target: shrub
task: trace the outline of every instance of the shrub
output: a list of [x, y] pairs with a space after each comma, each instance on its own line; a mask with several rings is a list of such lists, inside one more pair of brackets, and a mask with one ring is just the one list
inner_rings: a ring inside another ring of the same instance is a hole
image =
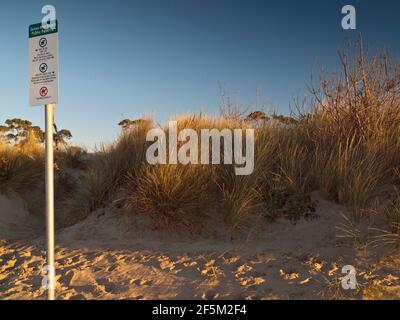
[[210, 185], [211, 171], [209, 167], [198, 166], [170, 165], [159, 165], [155, 166], [144, 166], [137, 178], [136, 187], [136, 191], [126, 198], [128, 204], [136, 205], [140, 212], [147, 214], [152, 218], [156, 226], [175, 230], [179, 230], [179, 226], [195, 232], [199, 230], [211, 206], [212, 199]]

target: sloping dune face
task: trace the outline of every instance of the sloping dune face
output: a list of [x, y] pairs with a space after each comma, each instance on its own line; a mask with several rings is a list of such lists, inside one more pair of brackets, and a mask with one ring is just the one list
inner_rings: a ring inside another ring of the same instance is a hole
[[8, 197], [4, 195], [0, 194], [0, 233], [1, 239], [5, 239], [18, 240], [28, 238], [37, 235], [42, 228], [40, 226], [40, 221], [36, 217], [29, 214], [25, 208], [24, 201], [18, 196], [14, 196]]
[[[56, 231], [57, 299], [290, 299], [395, 298], [400, 295], [400, 259], [394, 255], [384, 260], [385, 252], [368, 248], [355, 248], [352, 241], [337, 238], [344, 208], [320, 198], [316, 193], [313, 197], [318, 203], [315, 219], [298, 221], [295, 225], [286, 219], [280, 219], [273, 223], [260, 222], [257, 229], [246, 238], [232, 240], [221, 236], [225, 233], [222, 219], [209, 222], [218, 228], [194, 239], [185, 238], [152, 228], [148, 222], [138, 217], [125, 217], [118, 214], [109, 207], [95, 211], [85, 220], [73, 226]], [[1, 239], [9, 239], [0, 246], [0, 299], [44, 299], [46, 295], [42, 287], [45, 247], [44, 230], [34, 218], [25, 211], [21, 199], [1, 196]], [[342, 268], [345, 264], [356, 267], [359, 290], [355, 291], [341, 289]]]

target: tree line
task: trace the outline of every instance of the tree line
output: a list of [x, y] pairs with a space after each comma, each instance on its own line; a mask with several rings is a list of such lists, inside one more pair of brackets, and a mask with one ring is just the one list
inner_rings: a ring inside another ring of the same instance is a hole
[[[45, 132], [38, 126], [34, 126], [31, 121], [17, 118], [12, 119], [7, 119], [4, 123], [6, 125], [0, 125], [0, 140], [8, 144], [15, 145], [19, 145], [29, 137], [33, 137], [38, 143], [44, 143], [45, 139]], [[66, 145], [68, 140], [72, 139], [72, 135], [70, 131], [66, 129], [62, 129], [58, 130], [56, 124], [53, 124], [54, 131], [53, 134], [53, 138], [57, 151], [60, 145]]]

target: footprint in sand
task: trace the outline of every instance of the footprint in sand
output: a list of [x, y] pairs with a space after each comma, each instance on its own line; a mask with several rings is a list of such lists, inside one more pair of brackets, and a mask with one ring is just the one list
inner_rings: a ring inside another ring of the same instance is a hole
[[86, 299], [84, 295], [82, 294], [77, 294], [69, 296], [69, 299], [72, 300], [84, 300]]
[[0, 272], [3, 272], [9, 269], [14, 268], [17, 261], [16, 259], [9, 259], [11, 260], [6, 260], [6, 264], [5, 262], [0, 268]]
[[280, 269], [279, 271], [281, 278], [287, 281], [292, 280], [298, 279], [300, 275], [300, 274], [295, 271], [296, 270], [290, 269], [285, 272], [284, 270]]
[[242, 286], [249, 288], [254, 288], [265, 283], [267, 283], [266, 282], [265, 278], [261, 277], [245, 277], [239, 279]]
[[62, 275], [58, 281], [65, 286], [67, 286], [67, 287], [71, 285], [71, 281], [74, 275], [74, 271], [73, 270], [69, 270], [64, 274], [66, 275]]
[[150, 286], [154, 283], [153, 282], [152, 280], [140, 279], [135, 279], [130, 281], [130, 284], [133, 284], [137, 286]]
[[114, 283], [110, 282], [109, 280], [105, 278], [100, 278], [102, 279], [97, 279], [96, 281], [98, 285], [104, 287], [104, 291], [108, 293], [115, 291], [116, 287]]
[[115, 264], [116, 265], [113, 265], [109, 267], [106, 268], [106, 272], [111, 272], [118, 269], [119, 267], [119, 266]]
[[220, 293], [218, 293], [213, 290], [208, 290], [202, 294], [202, 299], [207, 300], [213, 300], [218, 299], [220, 295], [218, 294]]

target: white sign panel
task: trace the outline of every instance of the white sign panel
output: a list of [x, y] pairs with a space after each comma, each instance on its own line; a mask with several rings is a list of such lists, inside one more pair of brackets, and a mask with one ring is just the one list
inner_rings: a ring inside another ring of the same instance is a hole
[[42, 23], [36, 24], [29, 26], [29, 59], [30, 103], [31, 106], [38, 106], [48, 104], [58, 104], [58, 23], [56, 20], [55, 27], [48, 26], [48, 28], [43, 28]]

